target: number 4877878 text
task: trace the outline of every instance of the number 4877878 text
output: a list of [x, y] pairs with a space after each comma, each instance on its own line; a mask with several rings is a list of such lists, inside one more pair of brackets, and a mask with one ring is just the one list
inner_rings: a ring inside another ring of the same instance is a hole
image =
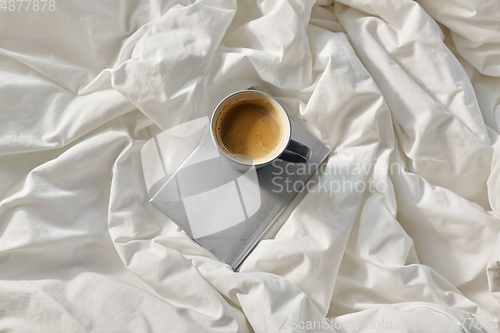
[[[9, 11], [13, 12], [14, 11], [29, 11], [27, 10], [34, 11], [43, 11], [47, 8], [48, 11], [53, 11], [56, 9], [55, 4], [55, 0], [4, 0], [1, 6], [0, 5], [0, 10]], [[26, 2], [28, 4], [23, 6]]]

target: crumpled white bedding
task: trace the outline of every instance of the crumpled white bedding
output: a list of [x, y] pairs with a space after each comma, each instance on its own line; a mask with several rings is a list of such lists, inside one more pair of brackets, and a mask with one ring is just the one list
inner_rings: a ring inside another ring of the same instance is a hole
[[[433, 0], [380, 0], [302, 1], [298, 0], [234, 1], [213, 0], [183, 1], [88, 1], [56, 1], [56, 11], [0, 11], [0, 332], [464, 332], [500, 332], [495, 318], [500, 317], [500, 90], [500, 5], [499, 1]], [[325, 170], [342, 170], [318, 176], [323, 181], [343, 180], [382, 184], [373, 191], [308, 192], [273, 239], [262, 240], [236, 273], [217, 260], [149, 204], [140, 159], [141, 146], [156, 132], [210, 114], [217, 102], [229, 93], [252, 86], [276, 96], [295, 120], [306, 126], [334, 150]], [[349, 166], [369, 166], [355, 171]]]

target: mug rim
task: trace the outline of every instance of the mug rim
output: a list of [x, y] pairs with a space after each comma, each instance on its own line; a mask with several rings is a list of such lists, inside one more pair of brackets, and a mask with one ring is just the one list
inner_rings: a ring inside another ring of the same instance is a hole
[[[286, 110], [281, 103], [269, 94], [259, 90], [253, 89], [244, 89], [232, 93], [228, 95], [219, 102], [215, 108], [212, 114], [210, 121], [210, 131], [212, 139], [216, 145], [219, 150], [228, 158], [232, 161], [241, 165], [246, 166], [251, 166], [260, 167], [264, 165], [268, 164], [275, 160], [279, 158], [286, 149], [291, 138], [292, 131], [292, 127], [290, 118]], [[221, 148], [219, 143], [214, 132], [214, 121], [216, 121], [215, 116], [221, 105], [228, 99], [238, 94], [248, 92], [261, 94], [266, 96], [276, 102], [282, 110], [286, 117], [285, 123], [289, 129], [287, 138], [285, 138], [283, 145], [275, 156], [269, 159], [259, 163], [247, 163], [237, 159], [228, 154]]]

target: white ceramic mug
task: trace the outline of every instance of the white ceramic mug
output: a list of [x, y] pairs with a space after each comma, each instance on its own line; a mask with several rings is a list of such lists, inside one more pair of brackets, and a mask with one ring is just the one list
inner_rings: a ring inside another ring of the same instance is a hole
[[[305, 145], [291, 139], [292, 129], [290, 119], [284, 107], [269, 94], [250, 88], [251, 89], [238, 91], [229, 95], [219, 103], [212, 114], [210, 130], [213, 141], [223, 156], [230, 160], [232, 165], [238, 169], [246, 170], [253, 165], [257, 168], [264, 166], [271, 163], [276, 159], [280, 159], [294, 163], [306, 163], [310, 157], [311, 153], [310, 149]], [[217, 120], [221, 112], [228, 106], [238, 102], [252, 100], [263, 100], [273, 106], [279, 113], [283, 121], [284, 132], [281, 136], [280, 149], [267, 159], [256, 164], [251, 161], [246, 162], [236, 158], [223, 149], [217, 139], [216, 134]]]

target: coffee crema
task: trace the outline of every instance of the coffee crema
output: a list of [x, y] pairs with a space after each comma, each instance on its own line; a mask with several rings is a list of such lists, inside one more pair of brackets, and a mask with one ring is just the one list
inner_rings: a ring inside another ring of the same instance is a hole
[[238, 159], [242, 159], [241, 156], [251, 158], [254, 163], [259, 163], [267, 160], [273, 157], [279, 150], [281, 146], [283, 133], [283, 121], [281, 116], [277, 110], [269, 103], [263, 100], [245, 100], [228, 106], [226, 110], [222, 111], [217, 120], [217, 124], [218, 139], [224, 149], [230, 154]]

